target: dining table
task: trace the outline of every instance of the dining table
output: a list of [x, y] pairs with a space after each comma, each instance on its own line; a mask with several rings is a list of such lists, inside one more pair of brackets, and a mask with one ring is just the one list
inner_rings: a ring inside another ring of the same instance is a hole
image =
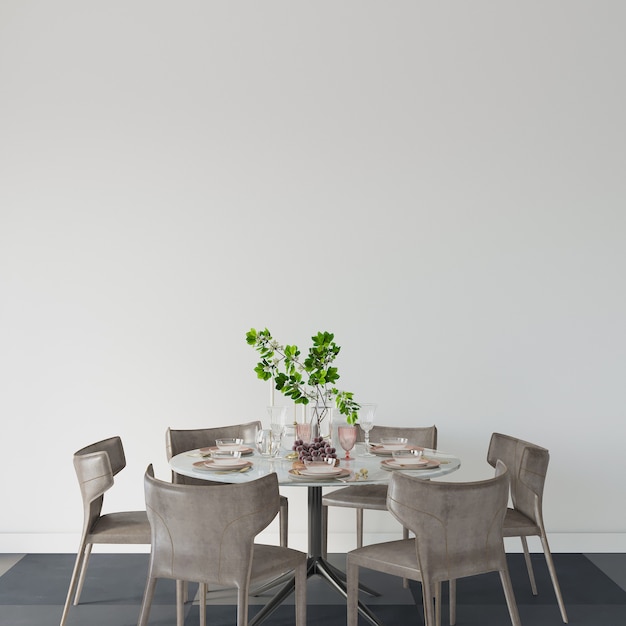
[[[210, 452], [206, 449], [190, 450], [174, 456], [169, 461], [170, 468], [176, 473], [195, 478], [228, 483], [241, 483], [251, 481], [273, 472], [277, 475], [279, 486], [304, 487], [308, 489], [308, 557], [307, 578], [318, 574], [341, 594], [347, 598], [347, 588], [345, 574], [329, 562], [323, 555], [322, 497], [324, 488], [336, 488], [345, 485], [367, 485], [388, 483], [392, 473], [396, 471], [427, 480], [444, 476], [459, 469], [461, 462], [459, 456], [425, 448], [422, 454], [429, 464], [409, 469], [395, 468], [390, 451], [373, 441], [369, 449], [377, 453], [370, 456], [364, 444], [357, 444], [349, 462], [341, 458], [339, 466], [343, 471], [335, 476], [320, 475], [308, 476], [300, 470], [287, 450], [275, 457], [260, 456], [254, 443], [244, 443], [245, 453], [241, 458], [251, 462], [242, 469], [217, 469], [210, 461]], [[294, 588], [293, 575], [281, 580], [281, 588], [249, 621], [250, 626], [258, 625], [273, 612], [290, 594]], [[374, 626], [380, 626], [380, 622], [364, 603], [359, 602], [359, 613]], [[364, 589], [372, 595], [377, 595], [372, 590]], [[271, 584], [266, 588], [279, 585]]]

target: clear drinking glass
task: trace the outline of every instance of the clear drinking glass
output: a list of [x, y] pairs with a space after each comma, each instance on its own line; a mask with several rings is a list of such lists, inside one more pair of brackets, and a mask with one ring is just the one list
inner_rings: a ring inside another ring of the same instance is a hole
[[282, 438], [285, 431], [287, 411], [287, 406], [268, 406], [267, 410], [270, 417], [270, 427], [273, 445], [277, 451], [280, 449]]
[[264, 457], [272, 459], [279, 453], [280, 445], [275, 443], [274, 436], [270, 429], [262, 429], [257, 432], [256, 446], [259, 453]]
[[361, 404], [358, 414], [358, 423], [365, 434], [365, 451], [363, 455], [370, 457], [375, 456], [370, 451], [370, 447], [369, 434], [374, 424], [374, 416], [376, 409], [376, 404]]
[[340, 444], [346, 453], [344, 459], [347, 460], [352, 460], [349, 454], [356, 442], [357, 434], [357, 430], [355, 426], [352, 425], [338, 426], [338, 435]]

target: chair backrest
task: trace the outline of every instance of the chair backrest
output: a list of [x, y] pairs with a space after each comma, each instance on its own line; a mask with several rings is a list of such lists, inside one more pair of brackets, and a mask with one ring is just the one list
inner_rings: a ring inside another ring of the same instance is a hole
[[80, 487], [83, 502], [84, 516], [84, 533], [88, 531], [101, 514], [104, 497], [104, 493], [114, 485], [114, 478], [126, 465], [126, 461], [122, 441], [118, 435], [87, 446], [75, 452], [73, 459], [74, 466]]
[[501, 569], [505, 559], [502, 529], [507, 504], [509, 484], [509, 474], [504, 465], [499, 462], [495, 478], [479, 482], [457, 483], [427, 481], [394, 472], [389, 483], [387, 502], [388, 509], [400, 523], [414, 533], [418, 564], [423, 576], [434, 582], [459, 578]]
[[[194, 449], [215, 446], [217, 438], [241, 438], [246, 442], [255, 442], [257, 431], [262, 428], [260, 420], [251, 422], [212, 428], [192, 429], [174, 429], [168, 428], [166, 432], [166, 454], [169, 461], [172, 456]], [[205, 486], [209, 484], [216, 484], [216, 482], [185, 476], [172, 471], [172, 482], [182, 484]]]
[[[370, 442], [379, 442], [382, 437], [407, 437], [408, 443], [414, 445], [432, 449], [436, 449], [437, 443], [437, 429], [435, 425], [427, 427], [404, 427], [382, 426], [374, 426], [370, 432]], [[364, 432], [359, 428], [357, 433], [358, 441], [364, 441]]]
[[144, 481], [147, 513], [151, 525], [152, 541], [152, 574], [157, 577], [204, 582], [237, 587], [249, 579], [255, 536], [270, 524], [279, 511], [279, 493], [277, 475], [273, 473], [246, 483], [202, 486], [174, 484], [155, 479], [151, 464], [146, 472]]
[[494, 467], [499, 459], [506, 465], [510, 473], [510, 486], [511, 500], [515, 508], [538, 524], [542, 523], [541, 518], [542, 500], [546, 475], [549, 462], [549, 450], [532, 443], [499, 433], [493, 433], [491, 439], [487, 456], [488, 463]]
[[212, 428], [190, 429], [183, 430], [168, 428], [166, 432], [166, 452], [168, 461], [173, 456], [180, 453], [197, 448], [215, 446], [216, 439], [225, 438], [241, 438], [246, 442], [254, 442], [255, 440], [257, 431], [262, 428], [260, 420], [251, 422]]

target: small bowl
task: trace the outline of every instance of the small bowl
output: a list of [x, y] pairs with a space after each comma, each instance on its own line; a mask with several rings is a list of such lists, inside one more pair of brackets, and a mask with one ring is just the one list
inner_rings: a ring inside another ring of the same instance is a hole
[[423, 458], [422, 459], [423, 452], [422, 450], [412, 449], [401, 449], [399, 450], [394, 450], [392, 453], [393, 459], [398, 463], [403, 465], [424, 464], [425, 462]]
[[238, 450], [218, 450], [211, 452], [211, 458], [216, 465], [222, 465], [227, 466], [232, 465], [236, 465], [240, 464], [241, 452]]
[[311, 460], [303, 460], [306, 470], [312, 473], [327, 474], [337, 473], [337, 470], [335, 466], [337, 460], [333, 458], [329, 458], [323, 459], [318, 458]]
[[391, 450], [399, 450], [405, 448], [407, 444], [408, 439], [404, 437], [388, 437], [380, 439], [381, 443], [386, 449]]
[[219, 450], [225, 450], [227, 451], [238, 450], [243, 443], [243, 439], [239, 438], [223, 438], [216, 440], [216, 445]]

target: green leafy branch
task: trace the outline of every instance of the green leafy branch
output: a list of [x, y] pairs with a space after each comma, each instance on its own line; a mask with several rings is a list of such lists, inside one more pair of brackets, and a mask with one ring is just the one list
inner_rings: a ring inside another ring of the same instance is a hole
[[340, 390], [334, 385], [339, 378], [338, 370], [332, 364], [342, 348], [335, 343], [333, 333], [319, 332], [311, 338], [313, 342], [305, 359], [300, 360], [301, 352], [296, 345], [281, 345], [274, 339], [267, 328], [259, 331], [253, 328], [245, 334], [247, 343], [255, 348], [261, 357], [254, 370], [259, 378], [266, 381], [274, 379], [275, 388], [295, 403], [306, 405], [313, 401], [316, 406], [326, 406], [329, 400], [333, 397], [340, 413], [345, 415], [348, 423], [353, 424], [358, 420], [358, 410], [361, 406], [353, 400], [353, 393]]

